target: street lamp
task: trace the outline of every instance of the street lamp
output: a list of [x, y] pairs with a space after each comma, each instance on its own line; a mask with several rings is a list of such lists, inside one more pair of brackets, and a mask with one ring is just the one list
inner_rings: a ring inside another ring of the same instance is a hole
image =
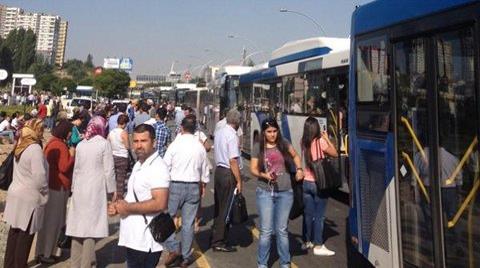
[[323, 33], [326, 37], [326, 33], [322, 26], [314, 19], [311, 17], [303, 13], [297, 11], [291, 10], [285, 8], [281, 8], [279, 11], [282, 13], [291, 13], [299, 15], [304, 17], [308, 19], [314, 23]]
[[262, 53], [265, 53], [262, 51], [255, 51], [257, 52], [253, 52], [245, 56], [245, 57], [242, 61], [242, 65], [244, 65], [246, 60], [247, 59], [255, 55]]
[[[258, 49], [258, 45], [257, 47], [254, 42], [253, 42], [249, 39], [242, 36], [230, 34], [226, 36], [231, 39], [233, 39], [237, 38], [238, 39], [242, 39], [246, 41], [257, 51], [261, 51], [262, 50]], [[263, 60], [266, 62], [267, 61], [265, 55], [266, 54], [262, 51]]]

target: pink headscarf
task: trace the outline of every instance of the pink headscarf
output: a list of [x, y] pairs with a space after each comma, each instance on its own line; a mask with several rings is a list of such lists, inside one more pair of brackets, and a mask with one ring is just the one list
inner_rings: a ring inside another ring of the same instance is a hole
[[103, 117], [99, 116], [93, 116], [87, 126], [87, 128], [85, 134], [85, 139], [89, 140], [90, 139], [97, 135], [99, 135], [103, 137], [105, 137], [106, 129], [106, 121]]

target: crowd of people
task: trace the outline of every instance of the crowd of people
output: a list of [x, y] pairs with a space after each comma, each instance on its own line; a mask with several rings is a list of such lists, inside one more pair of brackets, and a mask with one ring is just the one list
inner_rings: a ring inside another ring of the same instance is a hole
[[[214, 216], [211, 238], [211, 249], [217, 252], [235, 252], [229, 233], [230, 225], [225, 218], [232, 195], [243, 191], [242, 166], [240, 148], [241, 114], [234, 108], [216, 125], [213, 147], [199, 125], [192, 108], [182, 107], [174, 116], [176, 128], [173, 132], [167, 125], [169, 111], [165, 105], [155, 107], [147, 101], [133, 100], [127, 107], [97, 108], [92, 112], [86, 107], [77, 111], [70, 120], [62, 116], [60, 110], [50, 122], [38, 114], [15, 115], [15, 126], [11, 131], [14, 150], [13, 180], [8, 190], [4, 219], [10, 226], [5, 257], [5, 267], [26, 267], [34, 235], [38, 234], [35, 249], [36, 261], [49, 264], [58, 260], [57, 241], [63, 229], [71, 239], [71, 267], [91, 267], [96, 264], [95, 245], [99, 239], [109, 236], [108, 217], [121, 216], [118, 245], [126, 248], [127, 267], [156, 267], [164, 248], [169, 252], [165, 259], [165, 267], [187, 267], [194, 262], [192, 246], [200, 215], [201, 201], [213, 169], [214, 197]], [[315, 255], [330, 256], [336, 254], [324, 246], [323, 225], [328, 197], [326, 192], [317, 191], [311, 163], [328, 155], [336, 157], [337, 151], [325, 133], [321, 134], [317, 119], [311, 117], [306, 120], [301, 144], [302, 152], [296, 152], [291, 144], [282, 137], [276, 119], [268, 118], [262, 122], [260, 140], [252, 149], [250, 173], [257, 178], [256, 202], [259, 219], [260, 238], [257, 253], [258, 267], [266, 267], [271, 250], [271, 236], [275, 234], [281, 267], [290, 267], [291, 260], [288, 233], [289, 212], [293, 203], [292, 184], [303, 179], [304, 219], [304, 250], [312, 248]], [[174, 233], [163, 243], [156, 242], [147, 228], [151, 220], [160, 212], [166, 212], [176, 219], [181, 218], [179, 237]], [[43, 133], [48, 126], [53, 136], [44, 144]], [[214, 163], [210, 163], [207, 154], [214, 147]], [[8, 116], [0, 114], [4, 120], [14, 124]]]

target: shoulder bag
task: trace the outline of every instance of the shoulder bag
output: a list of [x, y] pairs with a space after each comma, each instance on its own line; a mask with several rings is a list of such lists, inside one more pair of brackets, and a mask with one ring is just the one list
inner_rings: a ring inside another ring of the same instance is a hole
[[[151, 233], [154, 240], [159, 243], [162, 243], [175, 232], [175, 225], [173, 220], [168, 213], [161, 212], [161, 213], [153, 218], [149, 224], [145, 214], [142, 214], [144, 221]], [[136, 202], [139, 202], [138, 198], [134, 190], [133, 191]]]
[[13, 175], [14, 155], [14, 150], [12, 150], [12, 151], [7, 157], [1, 165], [0, 168], [0, 189], [4, 190], [8, 190], [9, 187], [13, 179]]
[[312, 161], [311, 167], [314, 174], [316, 186], [317, 188], [317, 192], [328, 189], [335, 189], [341, 186], [342, 182], [340, 177], [338, 173], [333, 166], [332, 159], [325, 156], [321, 159], [320, 152], [323, 152], [320, 143], [320, 139], [315, 140], [315, 144], [317, 147], [317, 159], [314, 161]]

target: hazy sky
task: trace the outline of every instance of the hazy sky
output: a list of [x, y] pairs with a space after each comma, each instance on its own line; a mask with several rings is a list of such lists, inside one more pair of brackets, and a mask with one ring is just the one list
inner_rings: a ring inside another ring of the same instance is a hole
[[[316, 20], [325, 29], [327, 36], [338, 37], [349, 37], [350, 18], [355, 6], [367, 3], [372, 0], [290, 0], [160, 0], [23, 0], [5, 1], [0, 3], [9, 6], [19, 7], [31, 12], [40, 12], [57, 15], [69, 21], [69, 26], [66, 53], [66, 59], [75, 58], [84, 60], [89, 53], [93, 54], [95, 64], [102, 65], [104, 56], [130, 57], [134, 60], [133, 74], [158, 74], [168, 72], [173, 61], [177, 61], [174, 69], [178, 72], [204, 64], [211, 60], [218, 65], [229, 59], [228, 63], [232, 64], [239, 63], [243, 46], [247, 47], [247, 54], [260, 50], [265, 51], [267, 59], [272, 51], [288, 41], [302, 39], [321, 35], [320, 29], [306, 18], [290, 13], [280, 13], [279, 8], [286, 8], [306, 14]], [[263, 61], [262, 53], [251, 56], [255, 63]], [[230, 33], [240, 37], [235, 39], [226, 38]]]

